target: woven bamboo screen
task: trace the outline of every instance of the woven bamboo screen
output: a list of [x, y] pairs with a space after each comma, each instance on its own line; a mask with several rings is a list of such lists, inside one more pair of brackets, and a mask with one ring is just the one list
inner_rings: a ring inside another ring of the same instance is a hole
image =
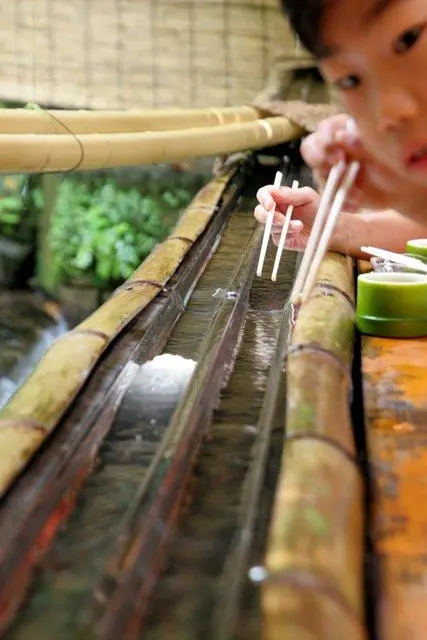
[[49, 106], [87, 108], [134, 108], [228, 106], [248, 102], [262, 89], [274, 60], [305, 56], [290, 33], [279, 7], [279, 0], [4, 0], [0, 4], [0, 99], [38, 103]]

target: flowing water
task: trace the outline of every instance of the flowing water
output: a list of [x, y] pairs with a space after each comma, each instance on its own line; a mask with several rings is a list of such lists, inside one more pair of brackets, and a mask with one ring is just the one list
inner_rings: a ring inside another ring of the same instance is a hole
[[[5, 637], [22, 640], [54, 640], [86, 637], [101, 574], [114, 549], [124, 518], [144, 479], [177, 404], [191, 377], [204, 339], [223, 300], [233, 300], [237, 293], [231, 286], [234, 271], [256, 226], [252, 213], [254, 202], [249, 198], [231, 217], [218, 248], [192, 295], [185, 312], [177, 323], [161, 357], [149, 363], [134, 363], [140, 367], [124, 396], [110, 432], [100, 451], [98, 465], [81, 491], [76, 507], [45, 558], [31, 589], [27, 603]], [[179, 520], [178, 531], [167, 558], [167, 564], [152, 596], [149, 619], [141, 637], [157, 640], [171, 638], [214, 638], [224, 580], [229, 570], [229, 554], [239, 532], [245, 477], [254, 460], [257, 424], [284, 306], [294, 274], [295, 254], [285, 252], [278, 281], [274, 285], [269, 279], [276, 249], [270, 246], [263, 278], [253, 280], [247, 316], [240, 337], [234, 363], [201, 450], [189, 487], [189, 501]], [[278, 465], [283, 429], [283, 414], [273, 434], [257, 530], [251, 545], [251, 563], [260, 563]], [[245, 598], [239, 609], [245, 638], [259, 638], [258, 593], [245, 579]]]
[[45, 302], [35, 294], [24, 292], [1, 292], [0, 297], [1, 316], [0, 324], [0, 410], [33, 370], [47, 348], [52, 342], [67, 331], [67, 325], [54, 306]]

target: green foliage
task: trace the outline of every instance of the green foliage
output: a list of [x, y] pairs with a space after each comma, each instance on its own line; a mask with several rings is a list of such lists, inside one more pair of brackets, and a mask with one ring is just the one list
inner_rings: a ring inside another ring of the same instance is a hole
[[89, 184], [79, 184], [74, 178], [65, 178], [60, 185], [50, 235], [50, 241], [54, 258], [54, 266], [58, 280], [64, 283], [77, 283], [81, 282], [100, 287], [108, 287], [128, 278], [158, 242], [165, 237], [176, 220], [178, 214], [191, 200], [193, 190], [182, 188], [161, 191], [161, 185], [154, 182], [142, 190], [134, 188], [121, 188], [111, 180], [96, 180]]
[[21, 175], [19, 176], [8, 176], [0, 177], [0, 236], [17, 242], [26, 243], [33, 243], [35, 234], [35, 214], [37, 194], [36, 190], [32, 191], [30, 187], [30, 182], [31, 178], [28, 176]]

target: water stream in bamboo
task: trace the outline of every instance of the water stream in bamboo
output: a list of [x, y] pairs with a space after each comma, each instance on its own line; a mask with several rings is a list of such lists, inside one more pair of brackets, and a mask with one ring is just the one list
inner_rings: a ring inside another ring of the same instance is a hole
[[[113, 551], [122, 520], [144, 477], [180, 396], [190, 378], [203, 339], [224, 296], [232, 301], [234, 293], [228, 286], [237, 262], [255, 227], [252, 215], [253, 201], [247, 201], [232, 216], [218, 249], [197, 286], [163, 353], [185, 358], [185, 365], [168, 371], [168, 362], [175, 366], [175, 359], [163, 357], [164, 369], [142, 367], [125, 394], [111, 431], [100, 452], [98, 466], [85, 485], [74, 511], [45, 559], [33, 586], [26, 605], [6, 637], [25, 640], [53, 640], [61, 637], [78, 638], [89, 622], [93, 596], [106, 561]], [[170, 551], [168, 567], [154, 592], [151, 607], [149, 637], [158, 640], [169, 638], [210, 637], [221, 576], [231, 542], [236, 533], [243, 480], [252, 458], [257, 421], [284, 303], [290, 287], [294, 270], [295, 254], [288, 253], [284, 256], [279, 281], [273, 285], [268, 278], [274, 258], [274, 248], [270, 249], [263, 278], [253, 282], [249, 309], [233, 371], [223, 392], [190, 486], [191, 501], [180, 519], [178, 533]], [[257, 637], [258, 620], [256, 591], [252, 593], [248, 585], [251, 604], [243, 619], [254, 631], [244, 637]], [[265, 523], [268, 519], [268, 498], [264, 498], [261, 510]], [[280, 449], [281, 427], [272, 446]], [[255, 552], [254, 562], [260, 562], [262, 543]], [[269, 466], [277, 467], [277, 456], [272, 455]], [[157, 376], [158, 388], [152, 375], [154, 370]]]

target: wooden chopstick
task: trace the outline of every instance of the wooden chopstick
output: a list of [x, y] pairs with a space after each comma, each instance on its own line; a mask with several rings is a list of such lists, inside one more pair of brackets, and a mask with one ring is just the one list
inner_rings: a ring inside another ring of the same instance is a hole
[[319, 205], [317, 213], [314, 220], [313, 225], [294, 284], [293, 290], [291, 296], [291, 304], [297, 304], [300, 302], [300, 296], [306, 280], [307, 274], [317, 246], [333, 197], [339, 182], [343, 176], [346, 166], [343, 160], [333, 167], [329, 174]]
[[[275, 205], [268, 213], [264, 231], [257, 270], [257, 275], [259, 278], [262, 274], [263, 267], [265, 260], [267, 250], [273, 222], [276, 209]], [[274, 182], [274, 187], [279, 188], [282, 183], [283, 175], [281, 171], [277, 171]]]
[[[356, 178], [359, 168], [359, 162], [353, 162], [346, 168], [345, 162], [341, 161], [330, 172], [310, 236], [301, 266], [295, 282], [291, 298], [292, 304], [300, 304], [307, 300], [312, 290], [321, 264], [325, 255], [339, 215], [345, 202], [346, 197]], [[341, 185], [337, 186], [342, 178]]]
[[[293, 211], [293, 206], [292, 204], [288, 206], [280, 238], [273, 269], [271, 279], [274, 283], [276, 281], [282, 255], [286, 240], [287, 234]], [[294, 190], [298, 189], [299, 185], [298, 180], [294, 180], [291, 188]]]

